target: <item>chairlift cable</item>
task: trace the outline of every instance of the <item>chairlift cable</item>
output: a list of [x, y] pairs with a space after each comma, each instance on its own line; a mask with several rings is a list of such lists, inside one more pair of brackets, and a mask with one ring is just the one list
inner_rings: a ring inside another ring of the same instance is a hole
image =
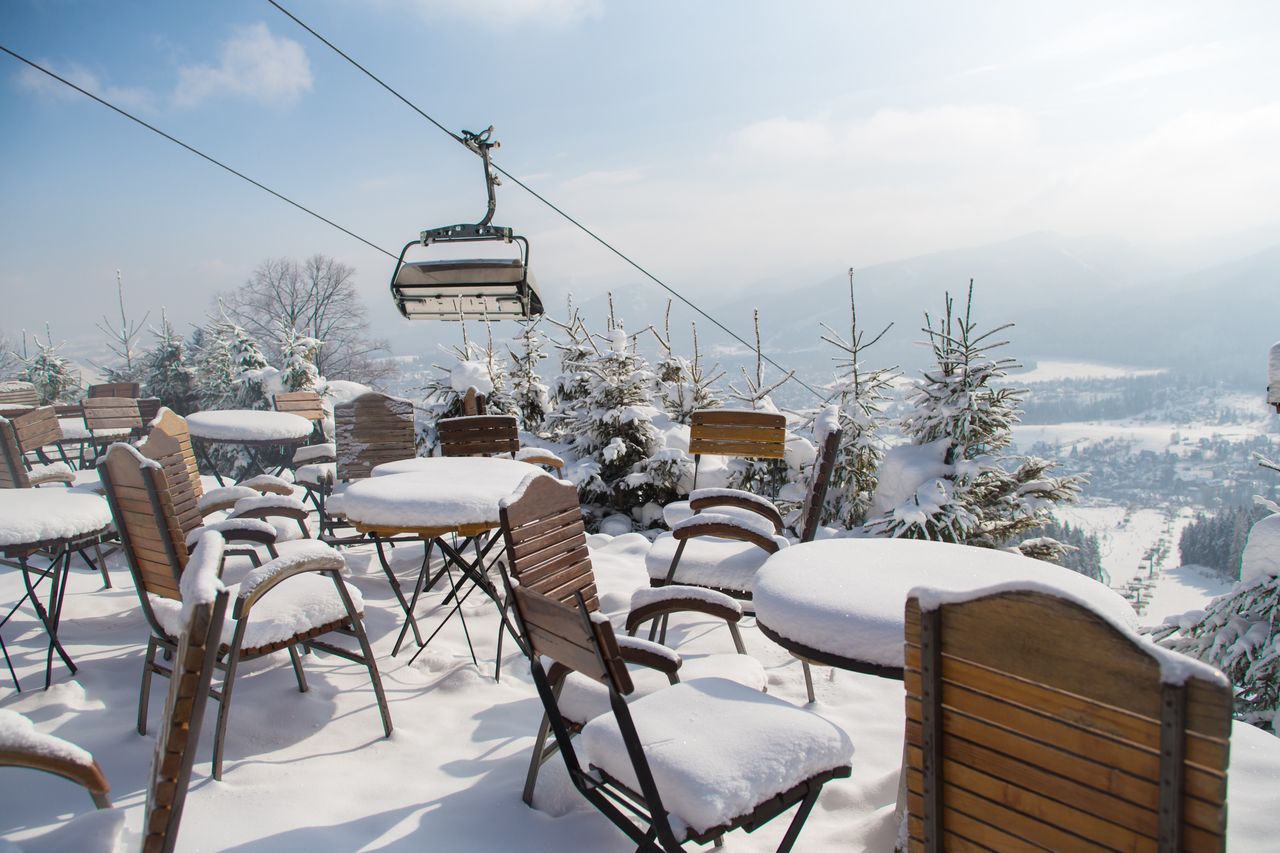
[[91, 92], [86, 90], [56, 73], [0, 44], [0, 50], [31, 67], [86, 96], [177, 145], [279, 199], [393, 259], [397, 255], [318, 213], [192, 146]]
[[[493, 169], [510, 180], [573, 225], [735, 340], [749, 349], [754, 349], [753, 345], [614, 246], [568, 213], [495, 162], [490, 161]], [[464, 138], [453, 132], [288, 10], [275, 0], [266, 1], [324, 44], [384, 89], [458, 143], [472, 150]], [[820, 399], [826, 399], [822, 393], [794, 374], [790, 378]], [[767, 355], [761, 352], [761, 357], [772, 366], [785, 374], [791, 372]]]

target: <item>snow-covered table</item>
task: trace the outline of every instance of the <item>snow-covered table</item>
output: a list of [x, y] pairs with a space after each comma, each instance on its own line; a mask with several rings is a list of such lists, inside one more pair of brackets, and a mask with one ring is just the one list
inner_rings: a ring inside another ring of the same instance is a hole
[[[97, 496], [56, 488], [0, 490], [0, 550], [7, 559], [6, 563], [21, 569], [27, 592], [0, 621], [1, 628], [25, 600], [30, 600], [49, 636], [45, 688], [50, 686], [54, 651], [73, 674], [77, 671], [74, 663], [58, 641], [57, 634], [68, 572], [72, 555], [78, 550], [100, 542], [111, 534], [112, 515], [106, 500]], [[41, 552], [49, 554], [49, 565], [44, 567], [32, 566], [29, 558]], [[50, 582], [47, 604], [41, 602], [37, 593], [38, 586], [46, 577]], [[17, 687], [17, 679], [1, 639], [0, 646]]]
[[[505, 459], [482, 457], [421, 457], [377, 465], [369, 478], [351, 483], [342, 493], [340, 510], [356, 531], [372, 536], [385, 571], [394, 579], [382, 545], [385, 538], [405, 535], [416, 536], [428, 544], [411, 601], [405, 602], [397, 589], [407, 619], [392, 653], [396, 653], [410, 626], [418, 637], [413, 611], [423, 590], [428, 589], [453, 565], [475, 586], [459, 595], [460, 579], [442, 603], [457, 599], [446, 619], [459, 612], [462, 602], [476, 586], [497, 603], [497, 591], [488, 576], [485, 560], [501, 537], [491, 531], [500, 526], [499, 503], [514, 492], [529, 472], [546, 473], [532, 464]], [[431, 548], [439, 547], [446, 562], [433, 578], [428, 576]], [[424, 641], [419, 640], [419, 654], [443, 626], [444, 622]], [[476, 556], [468, 560], [462, 553], [471, 546]], [[501, 651], [501, 632], [499, 636], [499, 668]], [[501, 624], [511, 630], [504, 616]]]
[[[249, 451], [249, 458], [242, 470], [232, 477], [233, 482], [264, 471], [258, 459], [260, 451], [265, 448], [292, 449], [306, 442], [312, 434], [314, 424], [305, 418], [290, 413], [260, 410], [211, 410], [192, 413], [185, 418], [197, 451], [220, 485], [226, 484], [221, 473], [207, 451], [207, 445], [218, 443], [242, 445]], [[285, 466], [281, 465], [272, 473], [278, 473]]]
[[770, 556], [755, 578], [754, 601], [760, 630], [802, 660], [901, 680], [903, 671], [905, 607], [909, 591], [915, 586], [929, 586], [948, 591], [964, 591], [1012, 580], [1035, 580], [1070, 592], [1105, 614], [1136, 628], [1136, 617], [1130, 605], [1109, 587], [1062, 567], [1007, 552], [929, 541], [898, 539], [828, 539], [787, 547]]

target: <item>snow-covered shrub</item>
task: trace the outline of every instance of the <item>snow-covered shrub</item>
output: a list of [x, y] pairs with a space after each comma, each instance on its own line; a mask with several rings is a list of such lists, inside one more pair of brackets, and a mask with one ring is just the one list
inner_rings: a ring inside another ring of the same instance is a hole
[[575, 426], [585, 418], [592, 382], [591, 375], [585, 365], [599, 353], [577, 310], [570, 303], [568, 320], [563, 323], [552, 321], [566, 336], [565, 340], [554, 342], [560, 353], [560, 372], [555, 378], [552, 389], [555, 405], [547, 419], [547, 426], [550, 436], [557, 441], [569, 441], [573, 439]]
[[276, 323], [276, 342], [282, 361], [280, 381], [284, 391], [315, 390], [322, 380], [316, 365], [322, 342], [299, 332], [294, 326], [279, 319]]
[[543, 381], [538, 371], [538, 363], [548, 358], [544, 351], [546, 339], [542, 332], [537, 328], [540, 318], [521, 322], [521, 331], [512, 341], [520, 346], [514, 349], [509, 342], [507, 346], [512, 365], [510, 373], [511, 391], [522, 427], [529, 432], [540, 433], [551, 411], [551, 390]]
[[43, 343], [38, 337], [32, 336], [35, 352], [28, 354], [25, 344], [25, 333], [23, 352], [19, 357], [23, 367], [23, 377], [34, 385], [41, 405], [70, 401], [79, 395], [81, 388], [81, 372], [66, 358], [58, 352], [64, 344], [54, 344], [49, 327], [46, 325], [46, 339]]
[[142, 359], [142, 377], [146, 394], [160, 399], [164, 405], [181, 415], [186, 415], [197, 408], [195, 372], [188, 359], [185, 341], [175, 331], [162, 310], [159, 328], [151, 327], [151, 332], [156, 341], [153, 347], [145, 353]]

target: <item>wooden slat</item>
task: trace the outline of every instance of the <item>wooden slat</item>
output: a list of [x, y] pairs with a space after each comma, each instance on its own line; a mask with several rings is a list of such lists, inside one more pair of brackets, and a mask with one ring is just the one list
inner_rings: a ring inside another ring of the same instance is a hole
[[274, 402], [277, 411], [295, 414], [313, 421], [319, 421], [324, 419], [325, 415], [321, 399], [315, 391], [297, 391], [295, 392], [285, 392], [275, 395]]
[[784, 415], [775, 413], [743, 411], [739, 410], [708, 409], [691, 412], [691, 427], [698, 427], [704, 425], [740, 425], [748, 427], [769, 427], [781, 429], [785, 429], [786, 419]]
[[87, 390], [87, 396], [92, 399], [105, 398], [138, 398], [141, 387], [139, 382], [117, 382], [115, 383], [105, 383], [91, 384]]
[[691, 439], [698, 441], [709, 442], [751, 443], [770, 444], [785, 442], [786, 431], [784, 427], [726, 426], [699, 426], [695, 428], [691, 427]]
[[701, 442], [696, 443], [691, 440], [690, 445], [690, 453], [700, 455], [720, 455], [755, 458], [773, 458], [780, 459], [784, 457], [785, 451], [771, 446], [750, 443], [726, 442], [707, 443]]
[[554, 558], [537, 563], [530, 567], [518, 559], [513, 569], [523, 584], [542, 591], [544, 583], [550, 582], [555, 583], [552, 579], [569, 571], [591, 572], [590, 556], [586, 548], [582, 546], [558, 555]]
[[64, 438], [53, 406], [45, 406], [27, 412], [14, 418], [13, 423], [19, 446], [24, 453], [34, 451], [49, 445], [55, 444]]

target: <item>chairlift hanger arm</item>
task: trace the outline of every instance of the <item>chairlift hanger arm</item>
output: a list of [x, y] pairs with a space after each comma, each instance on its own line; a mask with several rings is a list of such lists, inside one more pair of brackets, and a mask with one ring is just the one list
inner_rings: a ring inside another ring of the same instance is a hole
[[491, 149], [500, 147], [500, 142], [492, 139], [493, 125], [478, 133], [462, 129], [462, 141], [466, 147], [481, 158], [484, 172], [487, 197], [487, 208], [484, 217], [476, 224], [462, 224], [423, 230], [420, 236], [420, 243], [425, 246], [435, 242], [501, 240], [510, 243], [514, 236], [511, 228], [491, 225], [491, 221], [496, 211], [496, 200], [495, 187], [501, 183], [493, 169], [490, 157]]

